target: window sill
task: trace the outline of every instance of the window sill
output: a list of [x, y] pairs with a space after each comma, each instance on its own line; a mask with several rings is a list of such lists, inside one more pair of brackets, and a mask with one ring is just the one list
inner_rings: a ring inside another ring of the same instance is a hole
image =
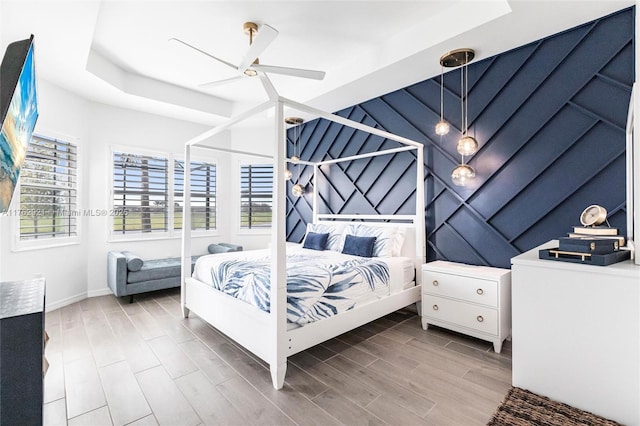
[[15, 242], [11, 250], [11, 252], [17, 253], [30, 251], [51, 249], [65, 247], [80, 245], [80, 241], [76, 239], [65, 241], [46, 241], [42, 240], [38, 241], [19, 242]]
[[[154, 241], [167, 240], [179, 240], [182, 236], [181, 231], [173, 234], [169, 234], [165, 233], [156, 235], [142, 236], [138, 234], [122, 235], [115, 235], [111, 234], [107, 240], [107, 243], [126, 242]], [[191, 231], [191, 238], [217, 237], [219, 235], [218, 231], [195, 231]]]

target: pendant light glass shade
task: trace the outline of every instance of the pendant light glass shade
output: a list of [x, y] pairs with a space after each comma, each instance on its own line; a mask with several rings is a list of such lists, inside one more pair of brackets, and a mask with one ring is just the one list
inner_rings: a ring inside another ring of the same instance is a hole
[[451, 178], [454, 184], [458, 186], [466, 186], [469, 182], [475, 178], [475, 173], [474, 169], [470, 166], [466, 164], [460, 164], [452, 171]]
[[458, 142], [456, 147], [458, 153], [464, 156], [468, 156], [472, 155], [477, 152], [478, 148], [478, 144], [475, 138], [468, 135], [466, 135], [460, 138]]
[[305, 191], [305, 189], [301, 184], [297, 183], [292, 188], [292, 194], [297, 197], [304, 195]]
[[449, 123], [448, 122], [444, 120], [440, 120], [436, 125], [435, 127], [435, 131], [437, 135], [443, 136], [449, 133], [450, 127]]
[[292, 179], [292, 171], [287, 168], [284, 173], [285, 177], [285, 181], [286, 180], [288, 181]]

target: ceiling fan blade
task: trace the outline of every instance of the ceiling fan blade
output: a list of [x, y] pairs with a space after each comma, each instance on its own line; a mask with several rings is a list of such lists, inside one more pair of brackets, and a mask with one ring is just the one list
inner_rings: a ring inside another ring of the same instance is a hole
[[277, 36], [279, 34], [277, 30], [266, 24], [262, 24], [259, 29], [256, 38], [255, 38], [239, 64], [238, 69], [240, 72], [244, 72], [249, 67]]
[[200, 84], [199, 83], [198, 87], [207, 88], [209, 88], [227, 84], [231, 83], [234, 81], [240, 80], [246, 77], [242, 75], [238, 75], [233, 77], [221, 80], [214, 81], [206, 83]]
[[215, 56], [188, 43], [177, 38], [170, 38], [169, 41], [172, 42], [176, 42], [186, 46], [197, 51], [198, 52], [203, 54], [236, 70], [238, 70], [238, 67], [226, 61]]
[[326, 72], [322, 71], [310, 70], [304, 69], [275, 66], [261, 64], [257, 64], [252, 66], [255, 70], [270, 73], [274, 73], [298, 77], [318, 80], [322, 80], [325, 76]]

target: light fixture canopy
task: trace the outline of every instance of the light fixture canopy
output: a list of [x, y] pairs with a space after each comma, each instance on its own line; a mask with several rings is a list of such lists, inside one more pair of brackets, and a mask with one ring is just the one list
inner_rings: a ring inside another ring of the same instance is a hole
[[454, 184], [458, 186], [466, 186], [469, 182], [475, 178], [475, 170], [470, 166], [463, 163], [459, 165], [452, 171], [451, 178]]

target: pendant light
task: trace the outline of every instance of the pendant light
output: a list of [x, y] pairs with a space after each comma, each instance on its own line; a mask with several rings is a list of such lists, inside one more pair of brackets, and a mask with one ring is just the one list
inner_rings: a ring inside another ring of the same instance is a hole
[[475, 178], [475, 172], [473, 168], [464, 162], [464, 157], [474, 154], [478, 149], [478, 144], [475, 138], [468, 134], [468, 63], [474, 58], [475, 54], [474, 50], [467, 48], [462, 48], [451, 51], [443, 55], [440, 59], [440, 64], [444, 67], [457, 67], [462, 66], [461, 73], [461, 88], [460, 92], [461, 102], [461, 137], [458, 141], [456, 147], [457, 152], [461, 155], [461, 163], [452, 172], [451, 177], [454, 184], [460, 186], [466, 186], [469, 182]]
[[436, 124], [435, 129], [436, 134], [443, 136], [449, 133], [450, 127], [449, 123], [444, 119], [443, 112], [443, 96], [444, 92], [443, 77], [444, 72], [443, 70], [445, 66], [441, 65], [440, 93], [440, 121]]
[[[305, 121], [299, 117], [285, 117], [285, 123], [295, 126], [293, 129], [293, 154], [289, 161], [294, 164], [295, 164], [298, 170], [297, 182], [292, 186], [292, 194], [297, 197], [304, 195], [306, 189], [300, 183], [301, 169], [299, 153], [299, 141], [301, 130], [301, 124]], [[287, 180], [291, 180], [293, 173], [287, 168], [285, 172], [285, 176]]]

